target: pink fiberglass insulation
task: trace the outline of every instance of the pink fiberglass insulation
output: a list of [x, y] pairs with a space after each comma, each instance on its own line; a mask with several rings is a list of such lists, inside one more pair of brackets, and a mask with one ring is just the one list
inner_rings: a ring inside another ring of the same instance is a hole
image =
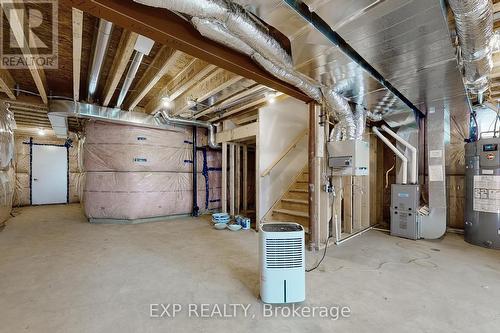
[[[91, 172], [86, 175], [85, 189], [83, 195], [84, 209], [88, 218], [125, 219], [137, 219], [182, 214], [189, 214], [192, 210], [192, 173], [144, 172]], [[198, 174], [198, 203], [203, 211], [206, 195], [204, 175]], [[217, 184], [211, 184], [209, 191], [209, 200], [220, 199], [220, 182]], [[220, 202], [209, 202], [208, 209], [217, 208]]]
[[13, 130], [15, 126], [14, 115], [8, 108], [8, 103], [0, 103], [0, 226], [10, 217], [15, 181], [15, 171], [13, 167], [14, 151], [14, 139]]
[[[160, 130], [98, 122], [88, 122], [85, 133], [86, 137], [83, 147], [83, 163], [86, 176], [83, 197], [84, 209], [87, 217], [98, 219], [139, 219], [191, 213], [193, 204], [192, 167], [193, 163], [192, 148], [192, 130], [188, 128], [176, 127], [169, 130]], [[220, 178], [221, 156], [220, 151], [211, 151], [201, 145], [206, 142], [206, 134], [202, 129], [198, 134], [198, 147], [204, 147], [197, 150], [197, 200], [201, 212], [220, 207], [221, 177]]]
[[0, 226], [9, 218], [11, 213], [14, 188], [15, 180], [14, 182], [15, 174], [14, 169], [11, 167], [6, 170], [0, 170]]

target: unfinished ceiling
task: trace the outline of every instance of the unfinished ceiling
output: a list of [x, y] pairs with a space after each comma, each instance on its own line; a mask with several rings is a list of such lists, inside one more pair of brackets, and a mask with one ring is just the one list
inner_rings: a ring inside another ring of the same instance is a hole
[[[309, 10], [320, 16], [331, 29], [340, 35], [354, 50], [422, 112], [426, 113], [427, 108], [437, 104], [446, 105], [449, 110], [467, 111], [468, 107], [464, 86], [462, 81], [443, 8], [443, 3], [438, 0], [365, 0], [361, 1], [339, 0], [306, 0]], [[389, 113], [383, 118], [390, 124], [395, 126], [411, 122], [413, 118], [412, 112], [404, 102], [383, 86], [367, 71], [350, 58], [323, 33], [319, 31], [284, 1], [276, 0], [237, 0], [243, 5], [286, 34], [291, 40], [294, 63], [295, 67], [305, 74], [326, 84], [333, 84], [347, 96], [371, 110]]]
[[[372, 111], [384, 113], [384, 120], [392, 126], [416, 124], [412, 105], [424, 115], [430, 107], [443, 106], [453, 113], [467, 114], [469, 106], [457, 62], [443, 2], [439, 0], [308, 0], [304, 1], [332, 30], [340, 36], [375, 70], [402, 94], [398, 96], [363, 66], [346, 54], [345, 50], [336, 46], [331, 37], [316, 28], [283, 0], [236, 0], [290, 39], [295, 68], [324, 84], [333, 85], [346, 97]], [[173, 115], [213, 121], [261, 107], [274, 90], [168, 46], [155, 43], [150, 53], [144, 57], [122, 105], [123, 109], [150, 112], [156, 111], [165, 96], [173, 100]], [[85, 100], [88, 87], [88, 77], [99, 19], [71, 7], [71, 1], [59, 1], [59, 69], [42, 71], [16, 70], [1, 70], [2, 90], [11, 99], [17, 93], [13, 87], [41, 95], [40, 103], [46, 105], [49, 95]], [[115, 106], [133, 56], [133, 46], [138, 34], [114, 25], [113, 26], [96, 94], [97, 103], [104, 106]], [[490, 100], [500, 99], [500, 76], [496, 67], [491, 75], [492, 82]], [[109, 6], [121, 6], [118, 1], [110, 1]], [[495, 4], [495, 12], [500, 8]], [[24, 92], [18, 99], [23, 99]]]
[[[490, 85], [490, 100], [496, 108], [498, 102], [500, 99], [500, 52], [498, 52], [493, 54], [493, 69], [490, 75], [491, 84]], [[500, 0], [493, 0], [494, 6], [493, 4], [494, 18], [494, 30], [496, 31], [500, 29]]]
[[[274, 93], [274, 90], [182, 52], [155, 42], [150, 53], [144, 56], [121, 107], [126, 110], [153, 112], [161, 105], [164, 97], [168, 97], [172, 102], [172, 114], [191, 118], [210, 119], [214, 120], [238, 114], [242, 120], [254, 121], [257, 108], [266, 103], [267, 96]], [[9, 100], [19, 127], [51, 128], [47, 116], [47, 103], [51, 97], [72, 99], [84, 102], [87, 98], [90, 70], [98, 33], [99, 19], [87, 13], [71, 7], [66, 1], [60, 1], [58, 7], [58, 30], [59, 64], [58, 69], [22, 69], [0, 70], [2, 98]], [[113, 25], [106, 50], [95, 95], [93, 101], [99, 105], [115, 107], [133, 59], [134, 45], [139, 35], [116, 25]], [[50, 26], [41, 25], [41, 34], [50, 34]], [[79, 124], [70, 119], [70, 129], [77, 130]], [[47, 7], [40, 6], [36, 8], [43, 12], [49, 11]], [[6, 18], [2, 24], [8, 24]], [[35, 82], [42, 82], [38, 86]]]

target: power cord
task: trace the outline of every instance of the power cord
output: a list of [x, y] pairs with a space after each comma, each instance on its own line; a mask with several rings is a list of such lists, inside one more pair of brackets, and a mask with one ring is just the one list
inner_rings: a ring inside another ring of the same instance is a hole
[[313, 268], [307, 269], [306, 268], [306, 272], [311, 272], [318, 268], [324, 259], [325, 258], [328, 247], [329, 242], [332, 237], [333, 236], [329, 236], [325, 244], [325, 248], [321, 259], [320, 260]]

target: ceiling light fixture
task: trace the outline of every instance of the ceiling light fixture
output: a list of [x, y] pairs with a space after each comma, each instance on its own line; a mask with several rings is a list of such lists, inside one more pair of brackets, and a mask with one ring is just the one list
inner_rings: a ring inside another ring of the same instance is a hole
[[163, 107], [168, 108], [172, 108], [173, 104], [172, 99], [171, 100], [170, 96], [165, 96], [161, 98], [161, 102]]
[[276, 93], [274, 92], [270, 93], [267, 94], [267, 99], [269, 103], [270, 104], [274, 104], [276, 101]]

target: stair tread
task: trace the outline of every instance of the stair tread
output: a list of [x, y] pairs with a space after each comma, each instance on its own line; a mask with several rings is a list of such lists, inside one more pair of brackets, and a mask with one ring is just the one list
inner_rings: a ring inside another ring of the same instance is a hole
[[307, 204], [308, 204], [308, 200], [295, 199], [291, 199], [283, 198], [285, 199], [281, 199], [281, 201], [292, 203]]
[[284, 209], [274, 209], [273, 212], [285, 214], [293, 216], [309, 218], [309, 214], [305, 212], [296, 211], [292, 210]]
[[291, 189], [290, 192], [295, 192], [308, 193], [308, 190], [306, 189]]

